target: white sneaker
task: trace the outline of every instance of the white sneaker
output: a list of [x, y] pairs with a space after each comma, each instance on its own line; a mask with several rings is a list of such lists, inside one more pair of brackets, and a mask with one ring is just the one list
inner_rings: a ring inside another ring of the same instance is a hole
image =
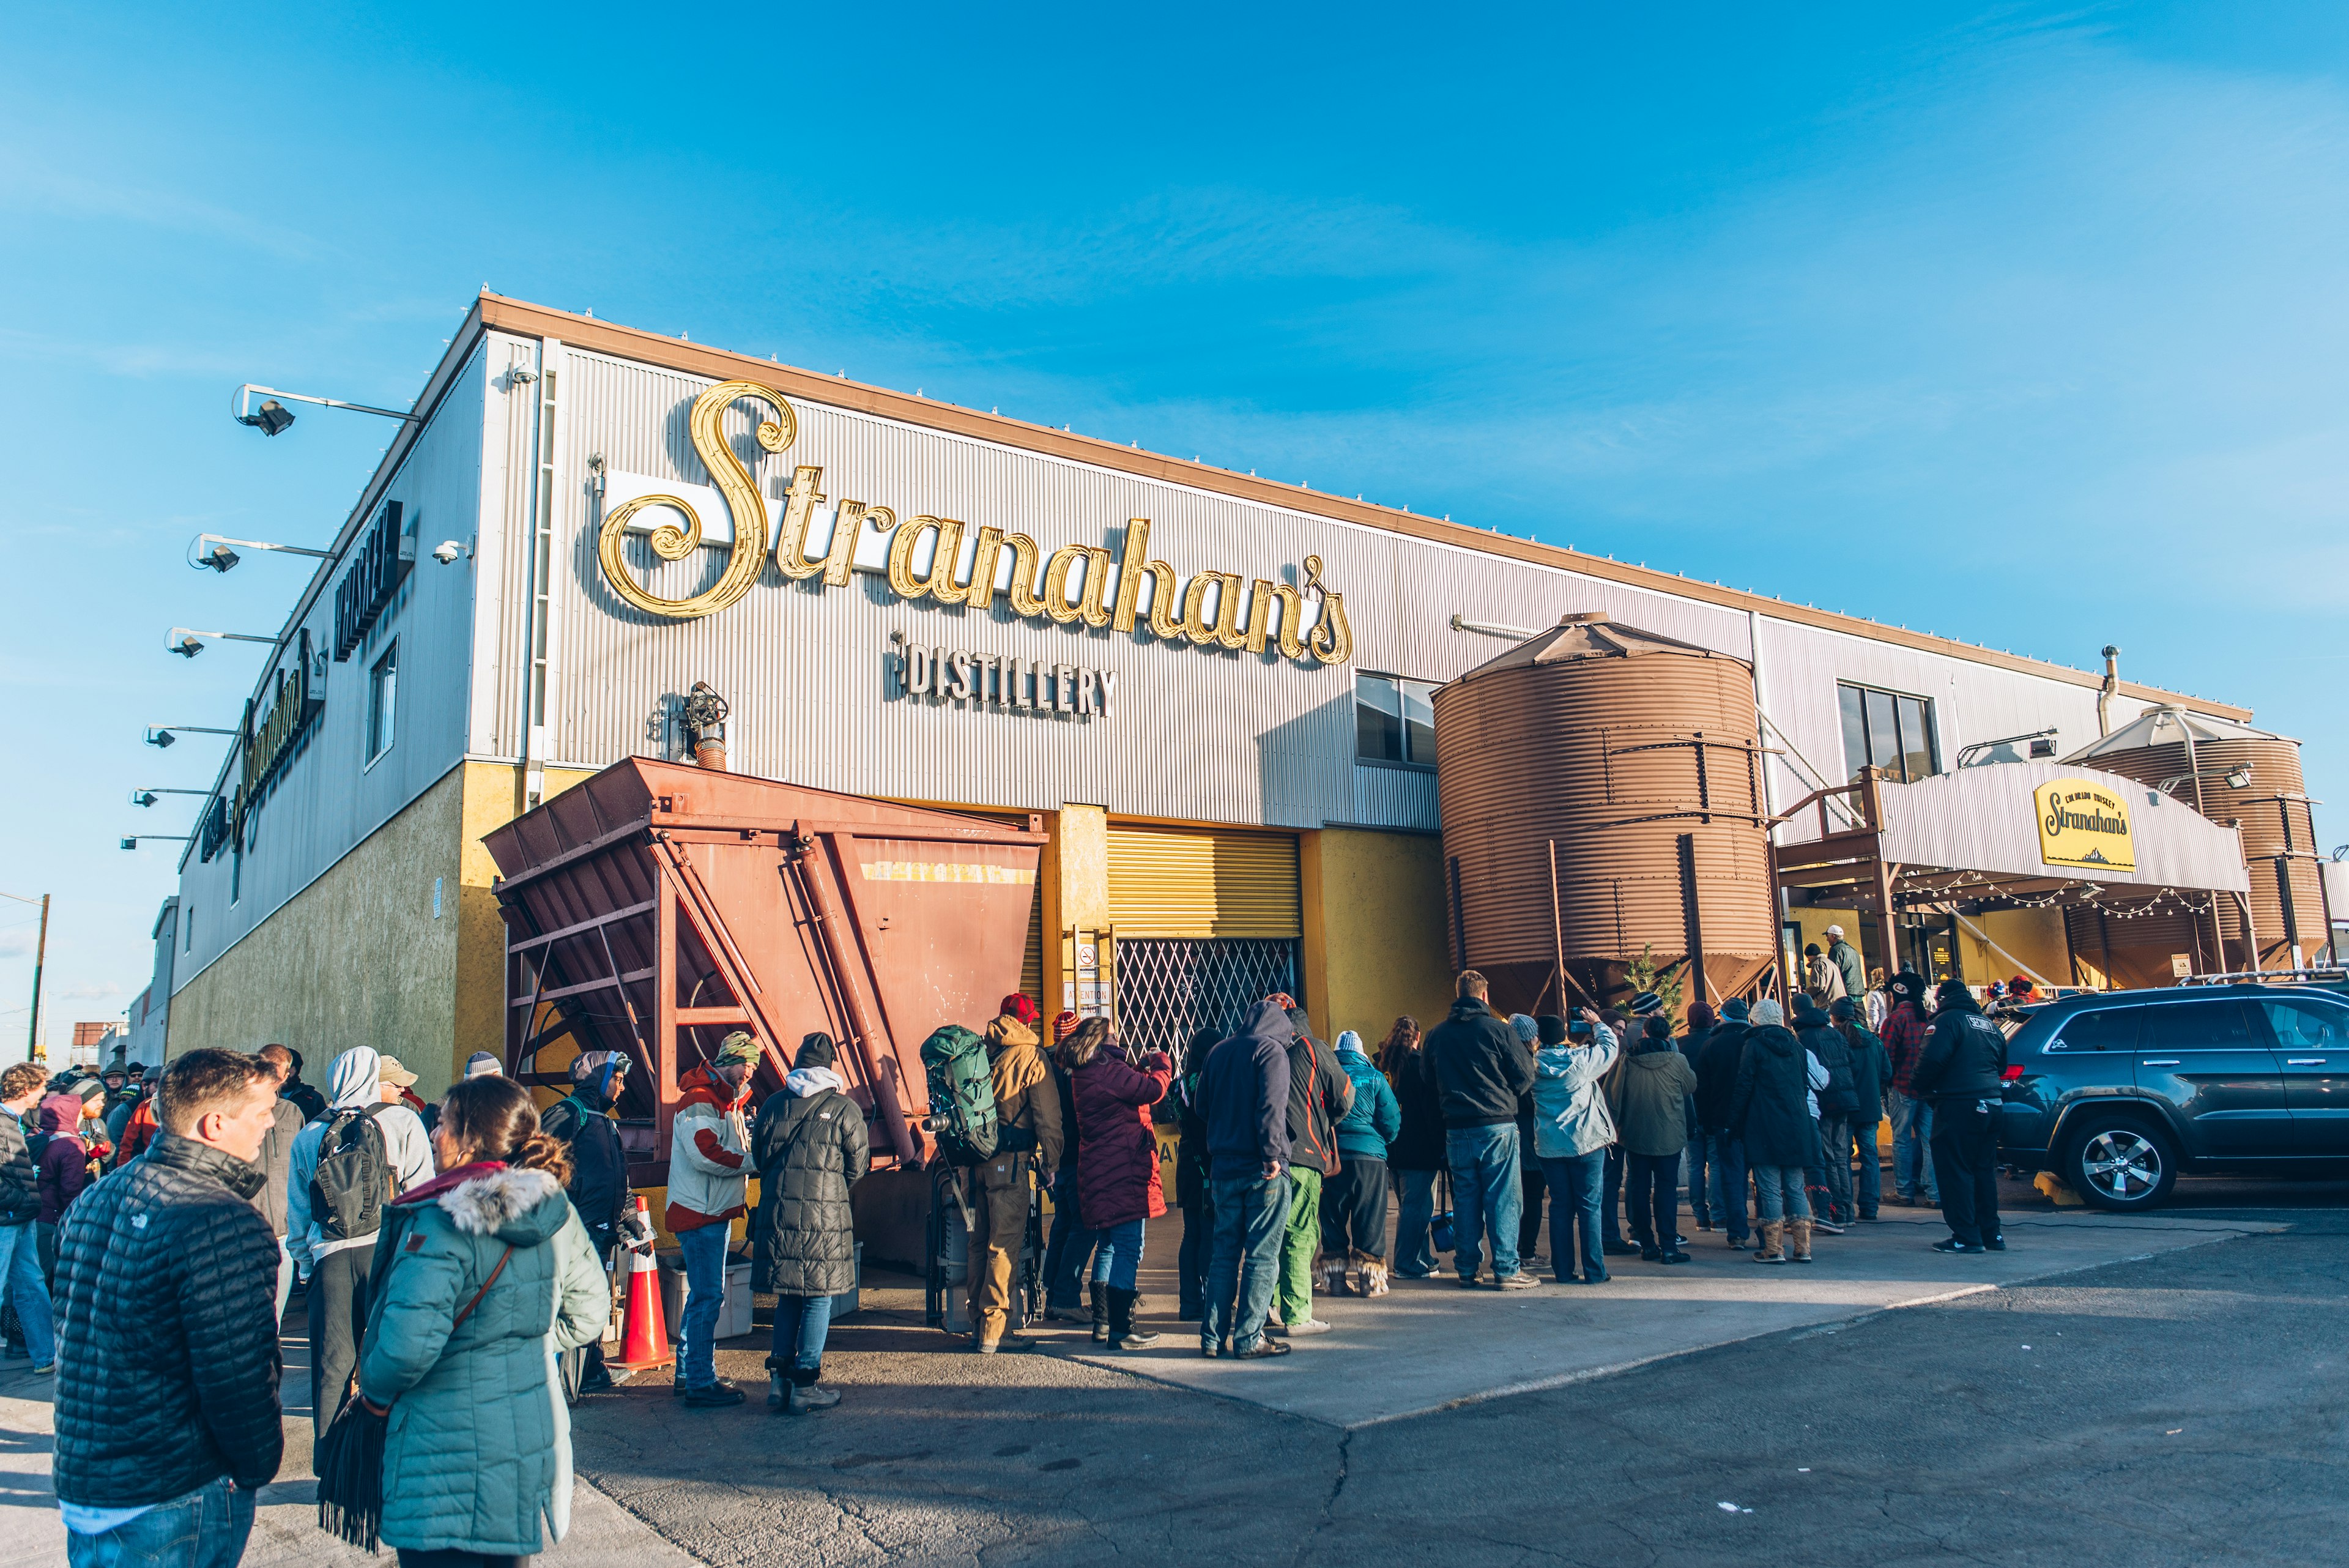
[[1292, 1337], [1325, 1334], [1330, 1331], [1330, 1325], [1326, 1322], [1316, 1319], [1309, 1319], [1303, 1323], [1289, 1325], [1281, 1331], [1286, 1336]]

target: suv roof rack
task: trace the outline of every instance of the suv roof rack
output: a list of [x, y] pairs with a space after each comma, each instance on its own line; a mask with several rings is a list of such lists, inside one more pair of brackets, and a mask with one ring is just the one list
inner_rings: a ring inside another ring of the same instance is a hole
[[2179, 986], [2206, 986], [2218, 984], [2340, 982], [2349, 980], [2349, 966], [2335, 965], [2278, 971], [2260, 971], [2189, 976], [2178, 980]]

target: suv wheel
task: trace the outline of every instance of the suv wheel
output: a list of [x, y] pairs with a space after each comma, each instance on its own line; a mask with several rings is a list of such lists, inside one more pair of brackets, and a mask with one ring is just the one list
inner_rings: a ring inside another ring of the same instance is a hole
[[2130, 1119], [2095, 1122], [2068, 1141], [2061, 1174], [2088, 1205], [2112, 1211], [2138, 1211], [2157, 1207], [2169, 1195], [2178, 1173], [2178, 1153], [2173, 1140], [2163, 1132]]

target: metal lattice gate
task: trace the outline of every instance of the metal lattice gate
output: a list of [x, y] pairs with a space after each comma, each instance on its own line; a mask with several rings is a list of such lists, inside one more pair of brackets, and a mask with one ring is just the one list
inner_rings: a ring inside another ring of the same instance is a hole
[[1119, 937], [1116, 946], [1116, 1008], [1121, 1038], [1163, 1051], [1178, 1063], [1184, 1047], [1195, 1030], [1209, 1029], [1223, 1036], [1237, 1029], [1248, 1006], [1277, 991], [1297, 995], [1298, 942], [1295, 939], [1177, 939]]

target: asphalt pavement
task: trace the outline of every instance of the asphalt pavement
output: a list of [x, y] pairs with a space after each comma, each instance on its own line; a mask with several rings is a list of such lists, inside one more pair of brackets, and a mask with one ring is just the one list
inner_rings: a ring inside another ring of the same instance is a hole
[[[2349, 1355], [2349, 1214], [2291, 1189], [2245, 1185], [2171, 1212], [2220, 1234], [1899, 1310], [1863, 1311], [1655, 1359], [1614, 1374], [1350, 1425], [1179, 1388], [1061, 1352], [984, 1359], [955, 1352], [911, 1312], [891, 1306], [839, 1325], [825, 1375], [845, 1396], [835, 1411], [795, 1420], [763, 1409], [759, 1351], [743, 1341], [721, 1352], [721, 1369], [754, 1388], [746, 1407], [688, 1411], [656, 1380], [592, 1402], [578, 1422], [578, 1461], [599, 1490], [706, 1563], [931, 1564], [1386, 1564], [1823, 1563], [2336, 1563], [2349, 1526], [2342, 1439]], [[1403, 1354], [1349, 1356], [1348, 1377], [1371, 1386], [1412, 1376]], [[1446, 1290], [1451, 1311], [1516, 1315], [1520, 1297]], [[1526, 1332], [1521, 1355], [1528, 1370], [1564, 1355], [1557, 1332]], [[2063, 1220], [2016, 1188], [2019, 1219]]]

